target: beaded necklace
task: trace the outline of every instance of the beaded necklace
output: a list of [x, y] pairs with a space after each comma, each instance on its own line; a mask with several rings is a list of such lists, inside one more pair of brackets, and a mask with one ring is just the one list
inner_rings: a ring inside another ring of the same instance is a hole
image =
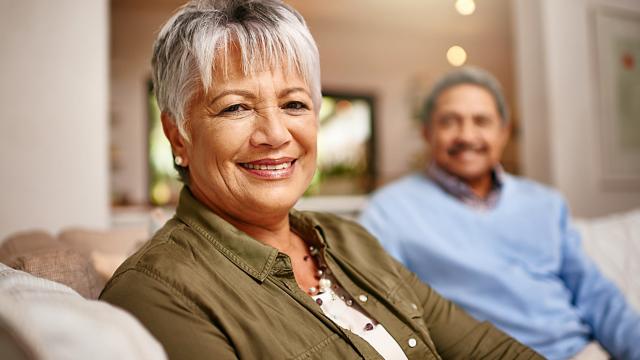
[[315, 275], [316, 279], [318, 279], [318, 286], [316, 287], [314, 286], [309, 288], [307, 292], [310, 295], [316, 295], [325, 292], [331, 288], [332, 282], [327, 276], [329, 272], [328, 268], [326, 264], [321, 257], [318, 249], [313, 246], [309, 246], [308, 250], [310, 255], [305, 255], [303, 259], [304, 261], [308, 261], [312, 257], [317, 265], [317, 269]]

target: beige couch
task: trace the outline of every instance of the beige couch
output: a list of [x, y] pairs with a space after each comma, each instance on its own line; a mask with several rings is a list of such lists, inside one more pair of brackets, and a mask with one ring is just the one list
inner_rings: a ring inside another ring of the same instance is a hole
[[[39, 291], [31, 292], [41, 294], [35, 299], [21, 302], [11, 293], [30, 293], [14, 288], [2, 288], [2, 276], [0, 276], [0, 355], [3, 351], [3, 322], [11, 328], [20, 318], [8, 316], [1, 308], [20, 305], [27, 319], [20, 325], [33, 327], [38, 321], [41, 325], [43, 320], [36, 317], [28, 318], [28, 309], [56, 311], [60, 314], [57, 319], [64, 322], [64, 316], [74, 318], [73, 311], [65, 313], [65, 310], [98, 307], [97, 314], [112, 313], [117, 310], [99, 301], [95, 301], [106, 281], [124, 259], [142, 245], [149, 237], [148, 226], [104, 231], [98, 231], [77, 228], [64, 230], [56, 236], [43, 231], [33, 231], [18, 233], [8, 237], [0, 244], [0, 261], [21, 272], [5, 268], [5, 276], [10, 270], [13, 277], [30, 276], [32, 280], [37, 278]], [[595, 219], [574, 221], [583, 237], [583, 244], [586, 251], [608, 277], [618, 285], [633, 305], [640, 310], [640, 278], [634, 275], [640, 273], [640, 222], [640, 209], [633, 211]], [[154, 358], [163, 358], [163, 352], [154, 352], [158, 345], [133, 317], [121, 311], [112, 318], [126, 318], [118, 324], [110, 323], [112, 330], [122, 326], [131, 327], [140, 339], [139, 344], [148, 343]], [[68, 285], [64, 291], [72, 298], [53, 307], [42, 307], [42, 300], [54, 296], [49, 291], [60, 284]], [[106, 334], [98, 332], [74, 331], [73, 324], [69, 323], [67, 327], [56, 327], [60, 334], [66, 334], [68, 339], [90, 335], [89, 341], [95, 341]], [[98, 330], [101, 321], [109, 321], [109, 316], [92, 317], [85, 313], [85, 330], [93, 320]], [[144, 358], [143, 353], [135, 353], [132, 358]], [[50, 339], [43, 335], [42, 342]], [[47, 348], [40, 343], [38, 349]], [[36, 360], [48, 358], [35, 356]], [[128, 358], [120, 354], [116, 358]], [[85, 299], [80, 298], [75, 292], [81, 294]], [[33, 343], [37, 337], [28, 339]], [[348, 212], [348, 216], [353, 217], [353, 212]], [[132, 344], [123, 344], [125, 349]], [[85, 302], [90, 305], [81, 306]], [[78, 354], [82, 353], [79, 347]]]
[[147, 240], [150, 235], [146, 228], [140, 227], [102, 231], [79, 228], [69, 228], [62, 231], [56, 236], [42, 230], [36, 230], [16, 233], [4, 239], [0, 246], [0, 262], [16, 269], [24, 271], [33, 275], [61, 283], [71, 287], [87, 299], [96, 299], [107, 280], [121, 263]]
[[90, 359], [95, 360], [161, 360], [166, 358], [163, 348], [139, 322], [128, 313], [104, 302], [86, 299], [67, 286], [19, 271], [0, 264], [0, 358], [6, 360]]
[[104, 302], [96, 300], [106, 281], [121, 262], [149, 237], [145, 229], [129, 229], [109, 231], [94, 231], [82, 229], [67, 229], [55, 237], [44, 231], [32, 231], [17, 233], [5, 239], [0, 247], [0, 358], [17, 360], [78, 359], [106, 360], [111, 359], [149, 360], [166, 359], [163, 348], [133, 316]]

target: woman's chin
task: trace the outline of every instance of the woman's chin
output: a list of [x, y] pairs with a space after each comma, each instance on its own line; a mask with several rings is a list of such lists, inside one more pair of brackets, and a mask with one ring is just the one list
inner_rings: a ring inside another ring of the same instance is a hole
[[251, 193], [251, 199], [247, 199], [252, 208], [251, 210], [263, 212], [271, 214], [280, 213], [287, 213], [298, 201], [304, 192], [293, 188], [291, 186], [280, 188], [276, 186], [271, 186], [267, 189], [255, 190]]
[[272, 213], [277, 212], [287, 213], [297, 202], [302, 196], [310, 184], [311, 176], [303, 176], [299, 173], [294, 173], [293, 176], [278, 180], [268, 180], [252, 178], [245, 179], [244, 188], [244, 195], [247, 201], [247, 204], [251, 204], [251, 210], [263, 211]]

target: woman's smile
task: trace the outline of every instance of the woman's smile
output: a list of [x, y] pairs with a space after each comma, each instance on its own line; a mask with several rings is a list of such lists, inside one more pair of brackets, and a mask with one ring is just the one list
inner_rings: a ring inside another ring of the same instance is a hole
[[266, 180], [276, 180], [285, 179], [291, 177], [295, 169], [296, 158], [286, 158], [272, 159], [268, 158], [260, 159], [255, 161], [239, 163], [238, 164], [243, 170], [255, 177]]

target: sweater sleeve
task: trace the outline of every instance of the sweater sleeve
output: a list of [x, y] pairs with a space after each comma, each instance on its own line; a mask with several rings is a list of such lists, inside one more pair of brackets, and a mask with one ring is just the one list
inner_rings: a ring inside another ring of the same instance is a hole
[[593, 262], [586, 254], [582, 248], [580, 235], [570, 223], [568, 209], [563, 202], [559, 225], [562, 237], [562, 247], [563, 255], [560, 276], [572, 294], [572, 299], [582, 318], [592, 329], [595, 338], [615, 359], [640, 359], [640, 317], [625, 300], [624, 296], [616, 286], [602, 274]]

